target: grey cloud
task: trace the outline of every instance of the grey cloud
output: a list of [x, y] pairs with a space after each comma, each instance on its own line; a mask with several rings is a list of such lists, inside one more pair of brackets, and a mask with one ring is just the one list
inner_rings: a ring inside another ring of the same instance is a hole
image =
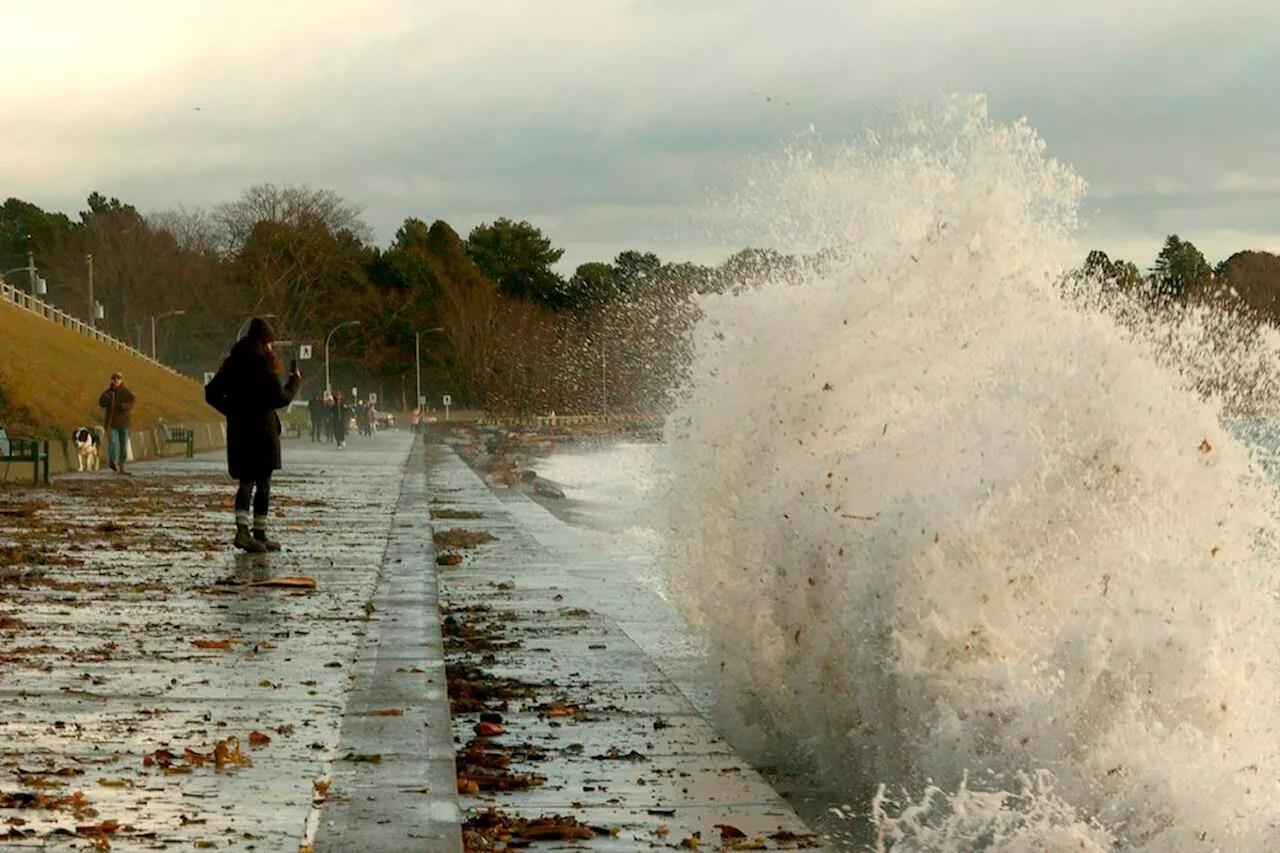
[[[256, 181], [305, 182], [334, 189], [361, 205], [384, 242], [406, 216], [448, 219], [461, 231], [497, 215], [529, 218], [569, 250], [567, 264], [596, 259], [602, 247], [634, 247], [700, 255], [728, 250], [722, 234], [705, 222], [707, 194], [730, 192], [741, 162], [814, 123], [829, 138], [855, 135], [896, 101], [956, 90], [987, 91], [997, 120], [1027, 116], [1049, 142], [1049, 153], [1073, 164], [1096, 191], [1084, 206], [1093, 231], [1156, 235], [1174, 225], [1191, 240], [1198, 229], [1263, 234], [1276, 226], [1269, 199], [1223, 195], [1212, 188], [1229, 171], [1275, 177], [1272, 141], [1280, 137], [1274, 80], [1280, 79], [1280, 5], [1198, 0], [1173, 8], [1158, 2], [899, 2], [720, 0], [712, 2], [569, 0], [544, 7], [494, 0], [468, 6], [380, 0], [356, 15], [320, 3], [343, 29], [311, 26], [306, 40], [288, 46], [265, 29], [244, 45], [227, 44], [238, 14], [215, 15], [207, 38], [172, 75], [181, 85], [123, 110], [119, 125], [105, 113], [79, 123], [47, 121], [9, 133], [10, 144], [53, 153], [64, 167], [13, 175], [0, 164], [0, 179], [44, 205], [71, 198], [70, 211], [95, 187], [147, 207], [218, 203]], [[1152, 191], [1162, 181], [1187, 187], [1183, 198]]]

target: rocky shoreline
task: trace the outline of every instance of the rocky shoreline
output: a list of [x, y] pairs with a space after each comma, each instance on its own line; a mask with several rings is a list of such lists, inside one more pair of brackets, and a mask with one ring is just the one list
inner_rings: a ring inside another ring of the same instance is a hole
[[499, 427], [473, 425], [453, 427], [442, 439], [453, 447], [460, 457], [490, 485], [517, 489], [541, 502], [557, 502], [566, 500], [565, 489], [559, 484], [539, 475], [536, 470], [536, 461], [551, 456], [560, 445], [621, 440], [658, 441], [661, 431], [649, 426], [584, 424], [572, 427], [544, 427], [515, 431]]

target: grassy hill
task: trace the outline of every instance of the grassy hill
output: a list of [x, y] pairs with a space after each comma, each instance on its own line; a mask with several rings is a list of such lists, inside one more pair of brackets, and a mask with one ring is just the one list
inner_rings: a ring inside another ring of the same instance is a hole
[[12, 304], [0, 302], [0, 425], [12, 435], [37, 435], [61, 438], [78, 426], [102, 424], [103, 412], [97, 406], [98, 397], [108, 386], [112, 371], [120, 370], [137, 399], [132, 417], [135, 428], [150, 427], [161, 417], [171, 424], [215, 422], [222, 418], [204, 403], [201, 383], [169, 373], [147, 362], [27, 312]]

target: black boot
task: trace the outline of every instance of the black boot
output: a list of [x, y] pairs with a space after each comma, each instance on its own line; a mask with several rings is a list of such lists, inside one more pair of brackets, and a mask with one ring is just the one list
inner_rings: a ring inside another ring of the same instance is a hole
[[281, 550], [281, 546], [279, 542], [268, 537], [265, 529], [256, 527], [253, 531], [253, 539], [258, 543], [264, 546], [265, 550], [270, 551], [277, 551]]
[[235, 538], [233, 542], [234, 546], [250, 553], [264, 553], [269, 549], [264, 543], [259, 541], [251, 535], [248, 526], [244, 524], [237, 524]]

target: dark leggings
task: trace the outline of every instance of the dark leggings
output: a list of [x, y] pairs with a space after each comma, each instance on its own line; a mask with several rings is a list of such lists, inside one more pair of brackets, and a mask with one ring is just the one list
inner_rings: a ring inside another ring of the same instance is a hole
[[251, 500], [254, 517], [266, 517], [269, 511], [270, 491], [270, 476], [256, 480], [241, 480], [235, 499], [235, 511], [247, 513], [250, 509]]

